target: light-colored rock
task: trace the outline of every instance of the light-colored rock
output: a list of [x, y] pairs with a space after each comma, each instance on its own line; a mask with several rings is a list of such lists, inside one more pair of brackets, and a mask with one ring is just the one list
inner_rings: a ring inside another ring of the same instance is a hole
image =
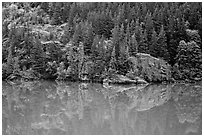
[[161, 59], [156, 58], [148, 54], [141, 53], [137, 53], [136, 56], [137, 57], [129, 57], [129, 61], [131, 65], [132, 71], [133, 72], [135, 77], [137, 76], [148, 81], [149, 82], [160, 82], [166, 80], [166, 81], [170, 80], [171, 76], [171, 67], [168, 63]]
[[146, 84], [148, 83], [144, 80], [138, 77], [134, 79], [132, 79], [126, 76], [117, 74], [113, 74], [109, 76], [109, 78], [104, 80], [103, 82], [106, 83], [121, 84]]

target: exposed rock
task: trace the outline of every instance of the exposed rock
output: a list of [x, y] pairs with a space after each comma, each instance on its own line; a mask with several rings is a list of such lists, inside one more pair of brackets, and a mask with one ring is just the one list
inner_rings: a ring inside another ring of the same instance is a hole
[[139, 84], [148, 84], [148, 82], [143, 79], [139, 77], [134, 78], [136, 79], [138, 85]]
[[106, 83], [121, 84], [146, 84], [148, 83], [144, 80], [138, 77], [134, 79], [132, 79], [126, 76], [117, 74], [114, 74], [110, 75], [106, 80], [105, 78], [103, 82]]
[[138, 53], [137, 52], [136, 57], [129, 57], [129, 61], [131, 66], [132, 72], [134, 75], [134, 77], [139, 77], [144, 79], [150, 82], [158, 82], [165, 81], [163, 80], [169, 81], [171, 77], [171, 69], [170, 65], [166, 62], [164, 60], [153, 57], [151, 55], [142, 53]]
[[116, 74], [115, 75], [111, 75], [110, 79], [109, 80], [110, 83], [114, 83], [123, 84], [127, 84], [130, 83], [128, 84], [135, 83], [136, 83], [136, 80], [133, 80], [125, 76]]

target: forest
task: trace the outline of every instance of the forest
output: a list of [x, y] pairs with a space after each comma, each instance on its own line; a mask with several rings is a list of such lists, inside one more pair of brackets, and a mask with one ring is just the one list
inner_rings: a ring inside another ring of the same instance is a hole
[[84, 2], [2, 2], [2, 80], [9, 80], [23, 79], [28, 80], [37, 80], [41, 79], [78, 81], [83, 80], [102, 82], [113, 77], [117, 81], [123, 79], [133, 80], [141, 78], [148, 82], [178, 81], [191, 82], [202, 81], [202, 2], [161, 2]]

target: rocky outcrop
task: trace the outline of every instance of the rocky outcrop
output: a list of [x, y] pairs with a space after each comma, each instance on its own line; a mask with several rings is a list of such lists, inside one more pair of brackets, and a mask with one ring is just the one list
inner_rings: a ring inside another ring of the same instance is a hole
[[169, 81], [171, 78], [171, 68], [169, 64], [163, 60], [161, 59], [156, 58], [148, 54], [141, 53], [137, 53], [135, 57], [129, 57], [128, 61], [129, 61], [131, 68], [131, 72], [133, 76], [131, 77], [139, 77], [144, 79], [149, 82], [154, 82]]
[[134, 79], [132, 79], [126, 76], [117, 74], [113, 74], [111, 75], [106, 79], [103, 80], [103, 83], [107, 83], [118, 84], [148, 84], [146, 81], [138, 77]]

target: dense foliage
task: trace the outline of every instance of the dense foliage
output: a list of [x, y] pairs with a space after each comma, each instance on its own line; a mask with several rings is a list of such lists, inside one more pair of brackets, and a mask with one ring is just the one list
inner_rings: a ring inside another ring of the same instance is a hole
[[2, 61], [3, 65], [2, 69], [3, 79], [12, 79], [20, 77], [31, 79], [47, 78], [63, 80], [68, 78], [73, 80], [86, 79], [97, 79], [99, 80], [113, 72], [124, 75], [130, 71], [130, 67], [128, 61], [129, 57], [134, 56], [138, 53], [145, 53], [157, 58], [164, 60], [172, 66], [173, 77], [178, 80], [201, 80], [202, 68], [202, 60], [201, 56], [202, 42], [202, 3], [132, 3], [128, 2], [100, 3], [85, 3], [81, 2], [77, 3], [69, 2], [35, 2], [26, 3], [20, 2], [14, 2], [10, 3], [2, 3]]

